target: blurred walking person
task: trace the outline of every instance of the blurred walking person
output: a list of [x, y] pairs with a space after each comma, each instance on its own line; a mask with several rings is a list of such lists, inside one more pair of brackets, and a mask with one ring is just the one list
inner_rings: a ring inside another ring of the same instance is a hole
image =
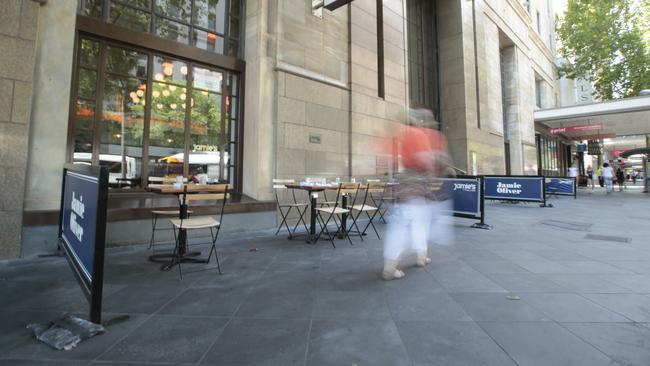
[[638, 172], [636, 170], [632, 170], [631, 174], [631, 178], [633, 182], [634, 186], [636, 184], [637, 176], [638, 176]]
[[443, 206], [436, 206], [440, 202], [448, 200], [440, 186], [435, 184], [435, 178], [440, 176], [449, 166], [449, 156], [447, 152], [447, 146], [443, 136], [437, 131], [425, 128], [412, 126], [404, 126], [397, 137], [398, 147], [397, 157], [401, 160], [402, 169], [398, 174], [397, 199], [384, 241], [384, 265], [382, 277], [387, 280], [403, 278], [405, 274], [400, 268], [405, 256], [410, 252], [414, 252], [416, 256], [416, 265], [422, 267], [432, 262], [428, 255], [428, 242], [431, 236], [432, 223], [440, 224], [444, 222], [440, 215]]

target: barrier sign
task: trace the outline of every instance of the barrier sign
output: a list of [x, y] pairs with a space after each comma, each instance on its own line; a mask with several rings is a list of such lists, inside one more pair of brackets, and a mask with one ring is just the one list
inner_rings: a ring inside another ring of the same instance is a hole
[[545, 203], [544, 177], [534, 176], [484, 176], [484, 199], [512, 201], [521, 201]]
[[108, 170], [104, 167], [98, 167], [83, 165], [67, 164], [64, 168], [60, 216], [59, 221], [59, 242], [65, 253], [69, 263], [90, 304], [90, 320], [95, 323], [101, 323], [101, 303], [103, 279], [103, 267], [104, 257], [108, 178]]
[[450, 193], [453, 200], [453, 216], [480, 220], [480, 222], [471, 226], [476, 228], [491, 229], [489, 225], [485, 224], [484, 200], [482, 187], [483, 181], [483, 177], [465, 176], [461, 176], [454, 178], [446, 178], [442, 179], [446, 190]]
[[577, 197], [576, 178], [570, 178], [555, 177], [551, 178], [546, 178], [546, 193], [549, 194], [569, 196]]
[[466, 216], [473, 218], [481, 218], [481, 185], [480, 179], [460, 178], [450, 178], [445, 181], [449, 186], [454, 202], [454, 214]]

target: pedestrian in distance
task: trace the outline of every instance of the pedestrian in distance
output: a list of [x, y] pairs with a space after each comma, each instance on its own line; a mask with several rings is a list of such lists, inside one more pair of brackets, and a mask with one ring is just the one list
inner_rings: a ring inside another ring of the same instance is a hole
[[616, 175], [617, 182], [619, 186], [619, 192], [622, 192], [625, 184], [625, 174], [621, 168], [617, 168]]
[[597, 170], [598, 182], [600, 186], [600, 187], [604, 187], [604, 181], [602, 167], [599, 167]]
[[594, 191], [595, 184], [595, 180], [599, 179], [598, 178], [596, 173], [593, 169], [591, 165], [587, 167], [587, 179], [588, 185], [590, 192]]
[[638, 172], [636, 170], [632, 170], [631, 174], [631, 178], [633, 182], [634, 186], [636, 184], [637, 176], [638, 176]]
[[612, 167], [610, 167], [609, 163], [604, 163], [602, 169], [602, 175], [607, 194], [611, 193], [613, 189], [613, 183], [614, 173]]

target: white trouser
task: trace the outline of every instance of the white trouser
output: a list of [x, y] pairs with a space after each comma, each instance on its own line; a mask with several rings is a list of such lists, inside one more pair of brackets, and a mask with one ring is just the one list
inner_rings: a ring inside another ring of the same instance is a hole
[[611, 192], [613, 189], [613, 178], [611, 177], [604, 177], [604, 184], [607, 192]]
[[384, 241], [384, 258], [388, 260], [398, 260], [402, 254], [410, 250], [426, 255], [427, 251], [427, 242], [430, 231], [431, 220], [432, 216], [432, 209], [429, 201], [423, 198], [415, 198], [406, 202], [402, 202], [394, 205], [392, 209], [392, 214], [388, 224], [388, 229]]
[[429, 241], [435, 244], [442, 245], [452, 245], [454, 240], [453, 229], [454, 221], [452, 213], [453, 207], [453, 201], [452, 199], [444, 201], [430, 201], [431, 213], [431, 221], [429, 235]]

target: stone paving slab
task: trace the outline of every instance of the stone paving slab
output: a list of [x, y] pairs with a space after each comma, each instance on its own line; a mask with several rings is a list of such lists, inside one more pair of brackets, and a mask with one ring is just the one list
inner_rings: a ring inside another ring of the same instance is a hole
[[[495, 227], [490, 231], [471, 229], [472, 220], [455, 219], [455, 245], [429, 247], [433, 262], [426, 268], [407, 267], [405, 279], [388, 282], [381, 280], [382, 243], [372, 234], [362, 241], [353, 237], [353, 246], [339, 239], [336, 250], [326, 241], [313, 245], [264, 232], [222, 237], [218, 245], [223, 274], [219, 276], [214, 265], [183, 265], [183, 280], [179, 280], [178, 271], [160, 272], [160, 264], [148, 262], [146, 245], [108, 249], [106, 260], [104, 319], [127, 313], [131, 320], [109, 327], [107, 333], [86, 341], [70, 352], [55, 351], [35, 341], [25, 325], [50, 320], [66, 312], [84, 315], [88, 305], [63, 258], [49, 258], [0, 262], [0, 365], [337, 365], [586, 365], [650, 365], [650, 234], [645, 216], [650, 199], [636, 190], [609, 195], [580, 191], [578, 198], [553, 198], [554, 209], [531, 204], [504, 204], [490, 201], [486, 206], [487, 222]], [[629, 242], [584, 239], [586, 234], [629, 238]], [[385, 225], [380, 224], [380, 234], [385, 234]]]

